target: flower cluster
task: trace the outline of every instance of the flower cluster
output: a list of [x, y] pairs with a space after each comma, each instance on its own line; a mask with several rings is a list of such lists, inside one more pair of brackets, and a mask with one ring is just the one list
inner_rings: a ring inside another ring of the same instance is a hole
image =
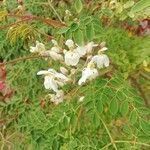
[[[45, 46], [44, 44], [37, 41], [36, 42], [36, 46], [34, 47], [30, 47], [30, 52], [32, 53], [36, 53], [43, 56], [47, 56], [51, 57], [51, 59], [55, 61], [59, 61], [63, 66], [60, 67], [60, 71], [59, 72], [52, 68], [50, 68], [47, 70], [42, 70], [37, 73], [37, 75], [44, 75], [44, 85], [45, 89], [49, 89], [49, 90], [53, 91], [53, 94], [49, 94], [50, 99], [53, 103], [58, 104], [62, 102], [63, 102], [64, 97], [64, 93], [61, 87], [70, 82], [74, 83], [73, 80], [73, 77], [72, 77], [75, 73], [82, 72], [80, 79], [76, 82], [79, 86], [81, 86], [87, 82], [88, 80], [92, 80], [96, 78], [99, 74], [99, 69], [110, 66], [109, 65], [109, 60], [108, 56], [104, 53], [107, 49], [107, 47], [105, 47], [105, 41], [100, 44], [95, 44], [93, 41], [83, 46], [80, 46], [76, 44], [73, 40], [69, 39], [65, 42], [65, 43], [64, 47], [68, 48], [66, 49], [61, 48], [55, 40], [52, 40], [53, 46], [50, 50], [46, 50]], [[99, 50], [95, 51], [93, 50], [97, 48], [98, 49], [99, 47]]]

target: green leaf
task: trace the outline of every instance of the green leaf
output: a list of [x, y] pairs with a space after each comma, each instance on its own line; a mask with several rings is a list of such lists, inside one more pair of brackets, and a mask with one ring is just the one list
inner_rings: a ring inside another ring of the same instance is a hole
[[82, 31], [79, 29], [75, 31], [74, 34], [74, 39], [77, 44], [81, 46], [82, 44], [83, 46], [84, 40], [84, 39]]
[[130, 0], [128, 1], [124, 4], [124, 8], [126, 9], [132, 7], [134, 5], [134, 1]]
[[126, 101], [124, 101], [121, 106], [120, 109], [121, 114], [124, 116], [126, 116], [129, 110], [128, 102]]
[[83, 7], [83, 5], [81, 1], [82, 0], [76, 0], [75, 3], [75, 8], [78, 14], [79, 13], [80, 13]]
[[98, 100], [96, 107], [98, 112], [101, 113], [103, 112], [103, 104], [101, 100]]
[[150, 115], [150, 109], [145, 107], [142, 107], [137, 110], [143, 115]]
[[117, 98], [121, 101], [125, 101], [126, 99], [126, 94], [125, 96], [123, 89], [122, 91], [118, 91], [117, 94]]
[[70, 119], [70, 123], [72, 124], [75, 124], [77, 120], [77, 118], [73, 113]]
[[144, 132], [145, 133], [150, 135], [150, 123], [149, 122], [142, 119], [140, 122], [141, 128]]
[[118, 111], [118, 104], [117, 99], [113, 99], [111, 102], [109, 107], [111, 114], [115, 115]]
[[132, 7], [131, 12], [134, 13], [138, 12], [150, 6], [150, 0], [142, 0], [138, 2]]
[[72, 32], [78, 29], [78, 24], [76, 23], [72, 23], [71, 28], [70, 26], [70, 31], [72, 31]]
[[72, 33], [70, 29], [65, 33], [65, 38], [68, 39], [72, 38]]
[[130, 113], [129, 120], [132, 125], [136, 123], [137, 121], [138, 115], [137, 117], [137, 112], [134, 110]]
[[66, 28], [62, 28], [58, 30], [57, 34], [61, 34], [65, 33], [70, 29], [68, 28], [64, 27]]
[[131, 129], [128, 125], [124, 125], [123, 128], [123, 132], [129, 135], [133, 134], [132, 133], [132, 130]]
[[59, 148], [59, 144], [60, 144], [57, 139], [54, 139], [52, 147], [53, 150], [58, 150]]
[[83, 26], [87, 25], [93, 21], [93, 18], [90, 16], [86, 16], [88, 17], [81, 18], [81, 24], [85, 25]]
[[66, 116], [65, 116], [63, 120], [63, 123], [64, 127], [67, 127], [70, 122], [70, 118]]
[[95, 35], [93, 24], [92, 23], [86, 26], [86, 34], [87, 38], [89, 41], [93, 40], [93, 39]]
[[99, 118], [96, 112], [94, 115], [93, 113], [93, 125], [96, 127], [98, 127], [100, 124]]

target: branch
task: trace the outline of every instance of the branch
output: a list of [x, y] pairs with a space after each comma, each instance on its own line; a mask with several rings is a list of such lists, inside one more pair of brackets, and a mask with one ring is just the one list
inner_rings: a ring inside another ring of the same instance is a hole
[[32, 15], [22, 15], [8, 14], [8, 16], [16, 18], [27, 19], [32, 21], [33, 20], [38, 20], [42, 22], [52, 26], [55, 27], [65, 27], [66, 25], [65, 24], [55, 20], [47, 18], [43, 18], [38, 16]]
[[1, 66], [12, 64], [15, 64], [19, 62], [19, 61], [30, 60], [31, 59], [44, 58], [51, 57], [49, 56], [48, 56], [34, 55], [36, 56], [31, 55], [33, 56], [23, 57], [14, 59], [6, 62], [0, 63], [0, 67]]
[[54, 20], [48, 18], [44, 18], [32, 15], [22, 15], [8, 14], [7, 16], [15, 18], [17, 18], [21, 19], [21, 20], [14, 23], [9, 24], [9, 25], [2, 26], [0, 27], [1, 31], [3, 29], [5, 29], [9, 27], [20, 23], [25, 21], [29, 21], [36, 20], [41, 21], [41, 22], [54, 27], [57, 28], [66, 27], [66, 25], [64, 23]]

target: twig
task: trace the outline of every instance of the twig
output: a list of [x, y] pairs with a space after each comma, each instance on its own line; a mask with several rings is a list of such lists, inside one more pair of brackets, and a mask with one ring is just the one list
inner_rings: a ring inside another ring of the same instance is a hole
[[61, 22], [47, 18], [43, 18], [38, 16], [30, 15], [22, 15], [8, 14], [7, 16], [9, 17], [20, 18], [21, 20], [17, 22], [9, 24], [9, 25], [2, 26], [0, 27], [1, 31], [3, 29], [5, 29], [16, 24], [18, 24], [22, 22], [27, 21], [37, 20], [42, 22], [48, 25], [52, 26], [56, 28], [65, 27], [66, 25], [62, 22]]
[[31, 59], [44, 58], [51, 57], [49, 56], [45, 56], [37, 55], [33, 56], [34, 55], [26, 57], [17, 58], [13, 60], [8, 61], [6, 62], [0, 63], [0, 66], [11, 64], [14, 64], [20, 62], [18, 61], [30, 60]]
[[52, 26], [55, 27], [62, 27], [67, 26], [62, 22], [61, 22], [48, 18], [43, 18], [38, 16], [32, 15], [22, 15], [8, 14], [8, 16], [17, 18], [26, 19], [26, 18], [30, 20], [38, 20], [42, 22]]

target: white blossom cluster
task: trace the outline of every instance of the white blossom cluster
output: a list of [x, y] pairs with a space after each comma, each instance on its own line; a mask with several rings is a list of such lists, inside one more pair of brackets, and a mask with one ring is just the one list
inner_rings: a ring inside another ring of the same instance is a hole
[[[32, 53], [36, 53], [43, 56], [50, 56], [52, 60], [57, 61], [59, 61], [63, 66], [60, 67], [60, 71], [58, 73], [55, 69], [51, 68], [47, 69], [49, 70], [42, 70], [37, 73], [37, 75], [44, 75], [44, 85], [45, 89], [49, 89], [49, 90], [53, 91], [53, 94], [49, 94], [50, 99], [54, 104], [58, 104], [62, 102], [63, 102], [64, 97], [64, 93], [61, 89], [64, 85], [68, 83], [73, 81], [72, 76], [74, 74], [78, 72], [82, 71], [81, 77], [80, 78], [77, 82], [79, 86], [81, 86], [89, 80], [92, 80], [96, 78], [99, 74], [99, 69], [110, 66], [109, 65], [109, 60], [108, 56], [104, 53], [107, 49], [107, 47], [105, 47], [105, 41], [100, 44], [95, 44], [93, 41], [88, 43], [87, 45], [81, 46], [75, 44], [73, 40], [69, 39], [65, 42], [65, 46], [67, 47], [67, 51], [66, 49], [62, 49], [55, 40], [52, 40], [53, 46], [50, 50], [46, 50], [45, 46], [44, 44], [37, 41], [36, 42], [36, 46], [34, 47], [30, 47], [30, 52]], [[94, 51], [95, 46], [96, 47], [100, 49], [98, 51]]]

